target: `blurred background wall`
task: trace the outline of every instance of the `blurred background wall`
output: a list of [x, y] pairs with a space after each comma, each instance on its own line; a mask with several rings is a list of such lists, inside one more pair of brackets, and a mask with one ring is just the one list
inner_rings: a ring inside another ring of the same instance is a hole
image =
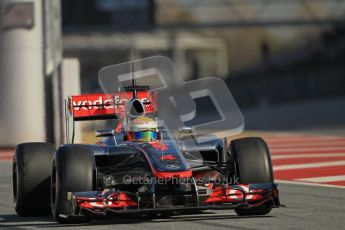
[[[54, 49], [59, 42], [61, 48], [61, 35], [59, 11], [60, 7], [59, 2], [55, 1], [55, 5], [51, 2], [47, 4], [41, 1], [7, 1], [1, 1], [1, 42], [0, 46], [1, 58], [1, 84], [0, 88], [2, 93], [1, 99], [0, 140], [0, 145], [13, 145], [17, 143], [30, 140], [34, 141], [47, 140], [54, 141], [52, 135], [52, 116], [45, 116], [45, 114], [53, 114], [52, 105], [51, 84], [50, 80], [55, 73], [56, 67], [61, 56], [61, 52], [55, 52]], [[56, 17], [52, 14], [43, 14], [44, 11], [49, 10], [55, 6], [57, 13]], [[58, 23], [57, 30], [53, 30], [54, 24]]]
[[129, 60], [131, 47], [135, 48], [137, 58], [153, 55], [166, 55], [172, 57], [185, 81], [208, 76], [216, 76], [225, 80], [246, 117], [246, 124], [248, 129], [287, 129], [343, 126], [345, 122], [345, 56], [345, 26], [344, 22], [345, 2], [334, 0], [277, 0], [273, 1], [253, 0], [244, 1], [238, 0], [218, 0], [210, 1], [190, 0], [186, 1], [146, 0], [115, 1], [105, 0], [74, 1], [64, 0], [62, 4], [63, 11], [64, 51], [65, 56], [77, 57], [81, 60], [82, 88], [83, 92], [93, 92], [99, 90], [96, 83], [98, 69], [105, 65]]
[[[173, 59], [182, 77], [186, 80], [194, 80], [202, 77], [215, 76], [225, 80], [245, 116], [247, 129], [305, 129], [325, 127], [345, 127], [345, 121], [345, 1], [335, 0], [212, 0], [125, 0], [5, 0], [0, 3], [1, 15], [0, 53], [1, 74], [0, 87], [1, 102], [0, 119], [0, 146], [13, 145], [19, 141], [46, 140], [58, 143], [63, 142], [63, 96], [80, 92], [85, 93], [100, 92], [97, 77], [98, 70], [105, 66], [130, 60], [132, 47], [135, 52], [135, 59], [155, 55], [165, 55]], [[64, 68], [63, 56], [67, 61], [69, 67]], [[74, 82], [67, 90], [65, 85]]]

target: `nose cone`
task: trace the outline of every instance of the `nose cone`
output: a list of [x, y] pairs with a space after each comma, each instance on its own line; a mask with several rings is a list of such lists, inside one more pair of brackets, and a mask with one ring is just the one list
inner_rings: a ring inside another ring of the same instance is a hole
[[[174, 141], [168, 140], [163, 141], [159, 141], [143, 143], [139, 146], [147, 156], [154, 170], [158, 172], [185, 172], [191, 169], [188, 163]], [[170, 176], [179, 177], [179, 173], [174, 173], [170, 175]], [[184, 178], [187, 175], [183, 175]]]

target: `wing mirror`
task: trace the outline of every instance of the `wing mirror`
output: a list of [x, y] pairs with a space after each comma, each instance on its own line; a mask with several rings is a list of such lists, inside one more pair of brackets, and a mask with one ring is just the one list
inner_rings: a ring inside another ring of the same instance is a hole
[[97, 130], [96, 133], [96, 137], [103, 137], [114, 136], [114, 131], [112, 130]]
[[193, 134], [193, 130], [192, 127], [181, 127], [183, 128], [179, 128], [178, 133], [178, 137], [176, 137], [180, 140], [184, 137], [182, 136], [187, 136], [185, 135], [190, 136], [187, 134]]
[[142, 102], [138, 99], [134, 99], [130, 100], [128, 108], [129, 110], [129, 115], [132, 117], [137, 117], [144, 116], [145, 114], [145, 108]]
[[193, 133], [193, 131], [192, 127], [183, 127], [179, 129], [180, 134], [181, 133], [188, 134]]

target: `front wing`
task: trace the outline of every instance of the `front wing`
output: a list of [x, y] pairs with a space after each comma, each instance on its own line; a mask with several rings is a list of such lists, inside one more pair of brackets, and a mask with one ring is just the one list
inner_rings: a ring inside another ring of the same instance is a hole
[[272, 184], [228, 185], [224, 185], [209, 189], [198, 188], [191, 192], [180, 192], [171, 194], [155, 193], [154, 191], [139, 193], [134, 193], [112, 189], [107, 189], [100, 191], [78, 192], [68, 193], [68, 203], [70, 212], [67, 216], [94, 215], [99, 215], [103, 216], [116, 213], [129, 213], [144, 214], [169, 212], [192, 211], [214, 209], [234, 209], [239, 207], [248, 208], [259, 206], [265, 203], [269, 202], [272, 208], [280, 207], [278, 190], [276, 184]]

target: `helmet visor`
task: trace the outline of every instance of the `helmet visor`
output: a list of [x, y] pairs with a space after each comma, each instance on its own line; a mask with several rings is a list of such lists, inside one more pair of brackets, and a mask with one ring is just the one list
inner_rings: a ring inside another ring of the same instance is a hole
[[147, 141], [152, 141], [157, 139], [157, 133], [154, 131], [149, 130], [147, 131], [142, 131], [134, 132], [130, 132], [130, 137], [131, 135], [132, 139], [136, 140]]

